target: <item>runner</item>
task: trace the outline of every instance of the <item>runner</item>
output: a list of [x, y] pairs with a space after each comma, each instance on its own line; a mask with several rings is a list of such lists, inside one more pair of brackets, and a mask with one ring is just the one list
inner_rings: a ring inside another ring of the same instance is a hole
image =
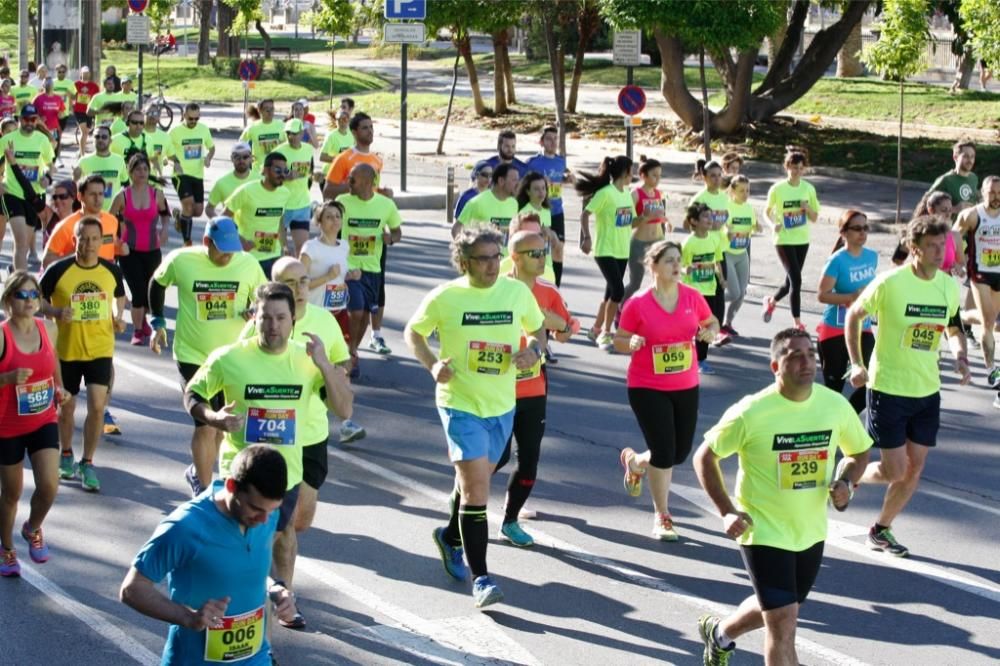
[[[243, 252], [235, 222], [228, 218], [219, 217], [208, 222], [202, 245], [171, 251], [156, 270], [150, 283], [149, 300], [154, 333], [150, 343], [151, 350], [157, 355], [168, 345], [164, 307], [167, 288], [176, 286], [178, 303], [172, 355], [185, 386], [216, 348], [236, 342], [243, 327], [256, 289], [267, 281], [257, 261], [247, 253]], [[185, 475], [195, 497], [210, 486], [222, 434], [203, 420], [195, 420], [191, 441], [192, 465], [187, 468]], [[216, 411], [222, 408], [221, 395], [211, 397], [210, 403]]]
[[[698, 203], [706, 204], [710, 210], [712, 224], [709, 233], [724, 248], [728, 243], [725, 233], [728, 220], [728, 211], [730, 200], [723, 186], [723, 168], [717, 161], [700, 159], [696, 163], [693, 177], [701, 179], [705, 186], [689, 200], [688, 206]], [[725, 287], [722, 281], [717, 281], [716, 286], [715, 300], [710, 300], [714, 312], [721, 307], [718, 317], [720, 321], [724, 320], [725, 300]], [[731, 336], [722, 330], [718, 339], [714, 341], [715, 346], [723, 346], [732, 342]], [[727, 255], [724, 250], [720, 263], [722, 278], [728, 278]]]
[[173, 165], [173, 183], [181, 204], [181, 209], [178, 215], [175, 211], [175, 224], [183, 239], [185, 246], [191, 246], [193, 218], [200, 216], [204, 209], [204, 169], [210, 166], [215, 153], [214, 142], [208, 127], [200, 122], [201, 113], [198, 104], [190, 103], [185, 107], [183, 122], [172, 128], [169, 133], [170, 143], [168, 155]]
[[122, 80], [118, 77], [116, 67], [113, 65], [108, 65], [105, 70], [105, 78], [106, 80], [110, 79], [112, 88], [112, 92], [119, 93], [122, 89]]
[[[267, 446], [249, 446], [233, 458], [230, 478], [214, 483], [208, 491], [174, 509], [137, 554], [121, 586], [120, 600], [140, 613], [171, 624], [160, 662], [165, 666], [192, 666], [239, 660], [245, 666], [270, 666], [274, 663], [266, 630], [265, 609], [270, 599], [279, 620], [291, 618], [295, 611], [294, 596], [275, 572], [270, 549], [280, 510], [286, 498], [287, 467], [281, 455]], [[163, 594], [156, 586], [166, 578], [169, 596]], [[241, 566], [232, 565], [239, 558]]]
[[266, 154], [261, 171], [261, 177], [239, 187], [226, 199], [224, 216], [233, 218], [239, 228], [243, 249], [250, 252], [260, 263], [265, 275], [269, 274], [274, 261], [284, 254], [287, 232], [283, 221], [283, 217], [290, 194], [287, 188], [281, 187], [288, 172], [284, 156], [275, 152]]
[[[338, 154], [331, 164], [324, 184], [323, 195], [324, 199], [334, 199], [338, 196], [350, 192], [348, 178], [354, 166], [362, 163], [370, 165], [378, 175], [382, 172], [383, 162], [381, 158], [370, 150], [374, 138], [373, 121], [367, 114], [359, 113], [351, 118], [349, 125], [355, 144], [352, 148], [345, 150]], [[386, 196], [392, 197], [392, 190], [379, 187], [378, 192]], [[376, 187], [380, 182], [376, 180]]]
[[42, 260], [42, 267], [46, 268], [57, 260], [70, 256], [75, 252], [77, 243], [76, 228], [78, 222], [84, 217], [97, 217], [102, 225], [102, 242], [98, 252], [100, 257], [109, 262], [114, 262], [119, 251], [127, 253], [127, 246], [120, 247], [119, 222], [114, 216], [104, 211], [103, 206], [106, 182], [102, 176], [93, 173], [79, 183], [79, 197], [82, 207], [57, 223], [50, 235], [45, 247], [45, 253]]
[[143, 113], [138, 110], [131, 110], [127, 116], [127, 130], [122, 133], [113, 135], [110, 147], [111, 152], [121, 156], [128, 165], [131, 156], [138, 153], [150, 158], [145, 131], [145, 121]]
[[1000, 366], [995, 357], [994, 325], [1000, 312], [1000, 176], [990, 175], [983, 180], [981, 195], [982, 203], [960, 212], [953, 228], [964, 238], [968, 252], [968, 272], [972, 294], [982, 327], [980, 344], [986, 369], [988, 373], [987, 382], [992, 389], [1000, 388]]
[[937, 178], [932, 185], [928, 192], [943, 191], [950, 196], [954, 214], [959, 213], [968, 208], [973, 207], [979, 202], [979, 180], [976, 174], [972, 171], [975, 165], [976, 153], [976, 146], [972, 141], [964, 140], [956, 143], [952, 148], [954, 167]]
[[783, 159], [787, 179], [772, 186], [769, 191], [764, 217], [773, 230], [777, 254], [786, 272], [785, 282], [774, 295], [764, 298], [762, 318], [765, 323], [769, 322], [779, 301], [790, 294], [790, 306], [795, 328], [805, 329], [800, 317], [802, 272], [809, 247], [810, 230], [807, 223], [818, 221], [819, 204], [814, 187], [801, 177], [808, 166], [806, 154], [799, 149], [790, 148]]
[[30, 459], [35, 489], [32, 494], [28, 520], [21, 525], [20, 534], [28, 544], [29, 558], [36, 563], [48, 562], [49, 550], [42, 533], [42, 524], [55, 499], [58, 488], [59, 454], [57, 408], [69, 395], [64, 391], [53, 344], [57, 334], [55, 323], [34, 316], [39, 313], [41, 288], [35, 278], [24, 271], [15, 271], [6, 280], [0, 300], [6, 317], [0, 335], [0, 426], [3, 432], [0, 445], [0, 577], [20, 576], [20, 567], [14, 547], [13, 536], [17, 507], [23, 488], [23, 462], [26, 455]]
[[502, 164], [509, 164], [521, 174], [527, 173], [526, 165], [516, 157], [516, 135], [514, 131], [510, 130], [503, 130], [498, 134], [497, 143], [497, 154], [485, 160], [488, 166], [494, 169]]
[[13, 235], [13, 266], [16, 271], [26, 269], [29, 252], [33, 238], [33, 232], [27, 221], [29, 215], [36, 219], [34, 214], [27, 211], [38, 195], [44, 198], [45, 190], [51, 182], [54, 154], [51, 144], [45, 134], [36, 130], [37, 110], [31, 103], [21, 107], [19, 130], [0, 136], [0, 155], [4, 155], [7, 161], [15, 160], [23, 176], [34, 186], [27, 191], [15, 176], [12, 169], [5, 169], [3, 182], [4, 190], [0, 202], [6, 225], [0, 225], [0, 242], [4, 236], [8, 224]]
[[542, 173], [547, 178], [548, 190], [548, 199], [550, 204], [552, 221], [551, 226], [561, 244], [552, 246], [552, 261], [556, 287], [561, 286], [563, 263], [563, 245], [565, 241], [565, 218], [562, 194], [563, 183], [574, 184], [574, 176], [567, 166], [566, 157], [557, 153], [559, 136], [557, 126], [547, 126], [543, 128], [539, 142], [543, 150], [532, 157], [526, 162], [526, 170]]
[[337, 155], [355, 145], [355, 140], [349, 128], [350, 112], [342, 108], [335, 111], [331, 109], [328, 113], [330, 118], [332, 130], [327, 134], [320, 150], [319, 161], [331, 164]]
[[19, 74], [19, 84], [11, 87], [11, 93], [15, 99], [17, 107], [16, 111], [19, 113], [25, 105], [31, 104], [31, 102], [38, 93], [38, 88], [29, 84], [29, 73], [27, 69], [22, 69]]
[[17, 112], [17, 103], [11, 91], [13, 80], [0, 76], [0, 119], [4, 119], [13, 118]]
[[539, 172], [528, 172], [522, 176], [517, 187], [515, 197], [518, 201], [518, 214], [533, 214], [538, 218], [542, 227], [548, 229], [552, 227], [551, 216], [551, 206], [548, 196], [548, 187], [546, 177]]
[[294, 257], [299, 254], [303, 245], [308, 239], [312, 209], [309, 189], [311, 185], [315, 150], [313, 146], [304, 140], [304, 126], [302, 120], [294, 118], [287, 121], [284, 126], [286, 141], [278, 146], [275, 151], [286, 159], [288, 171], [284, 181], [285, 187], [290, 193], [283, 219], [284, 225], [290, 229], [294, 250]]
[[465, 207], [472, 198], [485, 191], [489, 188], [491, 182], [493, 171], [491, 167], [487, 166], [485, 161], [481, 160], [475, 164], [470, 175], [470, 179], [471, 185], [461, 193], [456, 203], [454, 211], [454, 219], [458, 219]]
[[248, 116], [256, 121], [246, 128], [240, 136], [238, 140], [250, 143], [254, 161], [258, 164], [262, 163], [266, 155], [274, 151], [285, 139], [284, 123], [274, 117], [275, 109], [274, 99], [264, 99], [255, 108], [252, 104], [248, 110]]
[[[819, 356], [825, 386], [840, 394], [851, 371], [844, 331], [847, 311], [868, 284], [876, 277], [879, 253], [865, 246], [869, 230], [868, 218], [858, 210], [848, 209], [841, 217], [838, 224], [839, 237], [823, 269], [817, 290], [817, 300], [825, 305], [822, 323], [817, 327]], [[871, 320], [866, 318], [862, 324], [861, 343], [863, 364], [868, 367], [875, 343]], [[866, 407], [865, 387], [854, 388], [848, 400], [859, 415]]]
[[[504, 451], [496, 466], [494, 474], [504, 467], [511, 457], [512, 442], [516, 439], [517, 445], [516, 453], [517, 467], [508, 480], [503, 520], [497, 537], [520, 547], [533, 546], [534, 540], [520, 525], [518, 518], [535, 484], [546, 420], [547, 376], [543, 357], [531, 367], [517, 372], [516, 399], [512, 430]], [[558, 290], [551, 283], [540, 280], [549, 254], [546, 239], [536, 231], [513, 231], [509, 243], [513, 269], [507, 276], [523, 283], [529, 288], [544, 316], [544, 326], [559, 342], [567, 342], [579, 329], [579, 322], [570, 315]], [[519, 350], [526, 350], [526, 339], [522, 335]]]
[[[452, 227], [452, 236], [457, 237], [465, 226], [484, 224], [495, 226], [501, 235], [502, 240], [506, 241], [510, 222], [517, 214], [520, 207], [515, 195], [521, 175], [516, 168], [508, 164], [501, 164], [493, 168], [490, 189], [472, 198], [464, 208]], [[501, 249], [506, 254], [506, 248]]]
[[750, 253], [751, 236], [760, 230], [754, 208], [748, 203], [749, 191], [749, 179], [742, 175], [736, 175], [731, 178], [727, 191], [729, 196], [728, 217], [724, 239], [724, 263], [727, 267], [726, 299], [729, 303], [721, 330], [724, 339], [740, 336], [732, 324], [746, 297], [750, 274]]
[[135, 346], [148, 345], [153, 331], [146, 319], [150, 281], [162, 260], [161, 247], [166, 245], [168, 239], [170, 212], [163, 193], [149, 185], [150, 163], [144, 152], [131, 155], [128, 166], [130, 184], [117, 195], [109, 212], [120, 220], [122, 231], [122, 242], [128, 246], [129, 252], [117, 259], [129, 290], [131, 303], [130, 310], [133, 327], [131, 344]]
[[[703, 664], [727, 664], [739, 636], [762, 627], [765, 631], [764, 652], [766, 665], [800, 664], [794, 643], [799, 610], [807, 597], [820, 570], [827, 529], [827, 498], [840, 512], [846, 509], [853, 496], [853, 485], [862, 474], [872, 442], [845, 398], [815, 383], [815, 351], [808, 334], [800, 329], [783, 329], [772, 340], [770, 353], [774, 384], [740, 400], [707, 433], [693, 460], [699, 481], [722, 517], [725, 533], [738, 541], [743, 561], [755, 593], [726, 618], [706, 615], [698, 619], [698, 629], [704, 643]], [[738, 454], [739, 470], [734, 499], [728, 494], [718, 460]], [[834, 472], [832, 464], [838, 447], [844, 456]]]
[[629, 298], [640, 290], [646, 266], [646, 253], [653, 244], [664, 239], [664, 227], [667, 223], [665, 216], [665, 198], [657, 187], [660, 181], [662, 168], [659, 161], [652, 159], [643, 159], [638, 171], [643, 182], [632, 190], [631, 195], [637, 214], [652, 213], [657, 214], [647, 218], [647, 223], [633, 228], [630, 244], [630, 251], [628, 263], [628, 282], [625, 287], [623, 303], [627, 302]]
[[81, 205], [78, 198], [78, 191], [76, 183], [69, 179], [56, 182], [53, 186], [51, 196], [51, 203], [42, 210], [39, 214], [40, 225], [43, 233], [43, 246], [47, 241], [59, 221], [67, 217], [80, 208]]
[[[906, 228], [911, 257], [907, 264], [876, 277], [849, 308], [845, 328], [846, 342], [851, 364], [850, 382], [854, 388], [868, 385], [866, 426], [881, 454], [881, 461], [868, 465], [861, 482], [888, 484], [881, 510], [868, 535], [868, 545], [899, 557], [906, 557], [910, 551], [895, 539], [890, 527], [915, 492], [930, 448], [935, 446], [940, 420], [940, 376], [938, 366], [938, 347], [945, 329], [961, 384], [968, 384], [970, 377], [965, 338], [959, 315], [959, 291], [955, 281], [938, 269], [943, 258], [948, 226], [928, 216], [911, 221]], [[860, 335], [862, 322], [869, 315], [878, 319], [870, 375], [863, 361]]]
[[54, 82], [50, 77], [44, 80], [42, 91], [34, 98], [33, 103], [38, 112], [40, 118], [52, 138], [55, 159], [59, 158], [61, 146], [62, 116], [66, 108], [62, 97], [54, 91]]
[[[233, 460], [240, 451], [252, 444], [268, 444], [280, 452], [288, 468], [285, 499], [280, 506], [273, 549], [274, 570], [282, 580], [292, 580], [297, 535], [292, 520], [303, 475], [303, 445], [315, 443], [307, 440], [316, 396], [322, 397], [328, 408], [341, 417], [350, 416], [353, 397], [344, 372], [329, 360], [322, 338], [312, 333], [303, 332], [309, 343], [303, 345], [291, 340], [295, 310], [295, 296], [286, 285], [272, 282], [258, 288], [255, 300], [255, 324], [257, 336], [215, 349], [186, 386], [185, 399], [192, 417], [224, 431], [220, 455], [219, 471], [223, 480], [231, 475]], [[210, 407], [210, 398], [222, 391], [224, 405], [219, 411]], [[284, 623], [300, 627], [304, 625], [296, 609]]]
[[639, 455], [630, 446], [621, 451], [620, 460], [625, 469], [624, 486], [629, 495], [636, 497], [641, 494], [643, 476], [649, 475], [651, 495], [654, 507], [653, 537], [665, 541], [676, 541], [678, 537], [668, 505], [673, 468], [686, 460], [692, 448], [697, 420], [699, 393], [698, 371], [693, 361], [692, 340], [711, 341], [718, 332], [719, 324], [702, 294], [696, 289], [681, 283], [681, 245], [661, 240], [651, 245], [646, 254], [645, 263], [654, 280], [653, 286], [625, 303], [615, 338], [615, 351], [631, 355], [627, 376], [629, 403], [645, 439], [647, 450]]
[[73, 170], [74, 180], [79, 181], [83, 178], [92, 175], [100, 175], [105, 183], [105, 187], [102, 208], [105, 212], [110, 211], [111, 205], [123, 186], [128, 183], [128, 171], [123, 156], [110, 152], [111, 136], [111, 130], [104, 126], [98, 126], [94, 132], [95, 153], [80, 158]]
[[743, 156], [733, 150], [722, 155], [721, 161], [724, 178], [730, 181], [741, 173], [744, 163]]
[[217, 215], [215, 208], [223, 203], [241, 186], [253, 180], [251, 172], [252, 156], [250, 145], [244, 142], [237, 142], [231, 150], [231, 159], [234, 169], [215, 182], [209, 194], [206, 215], [210, 220]]
[[29, 80], [28, 84], [36, 89], [36, 92], [43, 90], [45, 80], [49, 77], [49, 71], [45, 64], [39, 64], [34, 74]]
[[110, 110], [106, 108], [109, 104], [119, 103], [123, 101], [119, 93], [116, 91], [114, 78], [106, 77], [104, 81], [104, 87], [102, 91], [92, 95], [86, 111], [87, 115], [94, 118], [97, 125], [102, 125], [109, 124], [113, 119], [113, 114]]
[[67, 78], [68, 69], [65, 63], [60, 63], [56, 68], [56, 77], [53, 81], [53, 90], [55, 94], [59, 95], [63, 103], [63, 109], [60, 115], [60, 136], [64, 135], [71, 114], [76, 94], [76, 89], [73, 81]]
[[[156, 178], [164, 182], [163, 169], [171, 154], [171, 142], [168, 134], [159, 127], [160, 110], [155, 106], [148, 106], [144, 118], [143, 135], [147, 153], [155, 172]], [[154, 183], [155, 188], [159, 183]]]
[[[681, 257], [681, 267], [683, 271], [683, 282], [692, 287], [704, 296], [714, 317], [718, 320], [723, 317], [725, 285], [721, 264], [724, 248], [722, 235], [711, 233], [713, 213], [705, 203], [695, 203], [688, 207], [684, 224], [685, 229], [691, 232], [683, 241]], [[709, 343], [699, 337], [696, 343], [698, 366], [698, 374], [715, 375], [715, 370], [708, 360]], [[723, 289], [718, 289], [719, 282], [723, 284]]]
[[[552, 229], [541, 225], [538, 215], [532, 212], [519, 213], [510, 223], [509, 230], [511, 238], [518, 230], [538, 234], [545, 240], [546, 258], [541, 279], [554, 284], [554, 274], [552, 258], [553, 249], [561, 244]], [[513, 259], [509, 254], [501, 260], [500, 269], [501, 274], [508, 274], [512, 272], [515, 266]], [[550, 347], [546, 349], [546, 363], [558, 363], [552, 355], [552, 351]]]
[[[76, 224], [76, 255], [55, 261], [43, 274], [40, 285], [48, 314], [56, 319], [59, 331], [56, 345], [64, 386], [70, 396], [59, 410], [59, 438], [61, 443], [60, 476], [64, 479], [80, 478], [82, 489], [93, 492], [101, 490], [93, 461], [103, 427], [102, 419], [113, 378], [114, 335], [127, 329], [124, 321], [125, 295], [121, 272], [117, 266], [99, 256], [103, 234], [101, 220], [87, 215]], [[81, 380], [87, 384], [87, 413], [83, 428], [83, 455], [77, 464], [73, 459], [74, 413]], [[85, 181], [83, 190], [90, 184]]]
[[100, 88], [97, 83], [93, 81], [90, 67], [84, 66], [79, 69], [79, 80], [74, 83], [76, 92], [73, 105], [73, 114], [80, 131], [79, 148], [78, 156], [83, 156], [87, 151], [89, 133], [93, 129], [95, 122], [94, 116], [88, 110], [91, 99], [100, 93]]
[[358, 164], [352, 169], [349, 179], [351, 192], [336, 198], [344, 208], [345, 228], [344, 236], [348, 242], [348, 263], [350, 271], [361, 270], [360, 278], [347, 280], [350, 329], [349, 342], [352, 364], [350, 375], [353, 380], [361, 375], [357, 351], [367, 328], [369, 315], [373, 331], [367, 347], [382, 356], [391, 353], [384, 340], [380, 328], [382, 306], [379, 302], [379, 295], [384, 286], [384, 274], [380, 269], [385, 245], [400, 242], [402, 220], [393, 200], [378, 193], [373, 188], [378, 174], [368, 164]]
[[[540, 361], [546, 343], [543, 314], [525, 284], [499, 275], [501, 235], [487, 226], [464, 229], [451, 244], [452, 262], [462, 276], [437, 287], [427, 294], [406, 326], [404, 337], [415, 357], [430, 372], [436, 383], [436, 402], [448, 444], [450, 458], [455, 467], [456, 481], [451, 503], [451, 517], [447, 526], [434, 529], [433, 537], [448, 575], [464, 581], [470, 568], [473, 576], [473, 597], [477, 608], [501, 602], [503, 593], [488, 572], [486, 558], [488, 538], [487, 505], [490, 477], [512, 431], [516, 400], [516, 370], [528, 370]], [[426, 340], [436, 330], [440, 343], [440, 355], [436, 355]], [[528, 333], [524, 350], [518, 352], [522, 332]], [[468, 570], [462, 560], [463, 545], [468, 561]]]

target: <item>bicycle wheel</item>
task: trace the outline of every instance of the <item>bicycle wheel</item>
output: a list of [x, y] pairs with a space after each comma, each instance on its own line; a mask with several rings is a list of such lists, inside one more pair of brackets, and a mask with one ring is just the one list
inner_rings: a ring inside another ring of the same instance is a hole
[[173, 111], [168, 103], [161, 101], [156, 101], [149, 106], [150, 110], [154, 113], [158, 114], [158, 126], [164, 131], [168, 131], [172, 125], [173, 117]]

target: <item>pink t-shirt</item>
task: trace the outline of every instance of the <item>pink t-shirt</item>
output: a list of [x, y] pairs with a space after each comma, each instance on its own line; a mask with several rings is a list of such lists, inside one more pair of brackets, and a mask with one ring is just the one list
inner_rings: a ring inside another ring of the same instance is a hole
[[57, 95], [47, 95], [43, 93], [37, 96], [33, 102], [40, 116], [48, 129], [54, 131], [58, 131], [60, 127], [59, 122], [59, 116], [65, 110], [65, 105], [61, 97]]
[[711, 311], [704, 297], [696, 290], [686, 285], [680, 284], [677, 304], [673, 313], [666, 312], [656, 299], [651, 287], [629, 299], [626, 303], [620, 318], [620, 328], [645, 338], [646, 342], [642, 348], [632, 353], [627, 373], [627, 387], [632, 388], [646, 388], [664, 391], [675, 391], [689, 389], [699, 385], [697, 359], [694, 341], [700, 322], [711, 318]]

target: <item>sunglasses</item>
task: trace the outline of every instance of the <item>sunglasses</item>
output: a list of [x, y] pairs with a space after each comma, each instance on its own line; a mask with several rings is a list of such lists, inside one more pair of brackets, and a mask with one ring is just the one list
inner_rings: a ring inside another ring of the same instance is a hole
[[71, 195], [69, 194], [52, 194], [51, 196], [53, 200], [67, 200], [72, 199]]
[[848, 225], [850, 226], [845, 227], [846, 230], [860, 232], [868, 232], [870, 227], [866, 225], [862, 226], [852, 225]]
[[20, 300], [38, 299], [40, 296], [40, 292], [36, 289], [32, 289], [30, 290], [16, 290], [14, 293], [14, 298]]
[[137, 121], [128, 121], [128, 124], [131, 125], [136, 126], [140, 126], [144, 124], [144, 120], [141, 120]]
[[543, 258], [548, 255], [548, 250], [544, 249], [531, 249], [533, 250], [517, 251], [518, 254], [527, 256], [534, 259], [538, 259]]
[[200, 120], [200, 116], [196, 117], [187, 117], [186, 120], [188, 122], [197, 122]]
[[282, 167], [272, 166], [271, 169], [275, 174], [287, 175], [291, 173], [290, 169], [286, 167]]
[[476, 176], [483, 178], [491, 178], [492, 176], [492, 172], [479, 172]]
[[234, 159], [250, 159], [252, 155], [248, 154], [235, 154], [231, 156]]

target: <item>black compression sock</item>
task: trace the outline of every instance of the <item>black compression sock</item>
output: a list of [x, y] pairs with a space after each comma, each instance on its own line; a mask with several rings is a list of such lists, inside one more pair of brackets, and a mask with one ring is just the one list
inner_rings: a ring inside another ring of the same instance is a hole
[[187, 242], [192, 240], [193, 218], [188, 216], [180, 215], [178, 219], [180, 223], [182, 236], [183, 240]]
[[443, 535], [445, 541], [450, 547], [462, 547], [462, 537], [460, 532], [459, 521], [460, 492], [457, 486], [449, 498], [450, 515], [448, 524]]
[[563, 270], [563, 262], [557, 262], [553, 261], [553, 270], [555, 279], [555, 283], [557, 287], [561, 286], [561, 282]]
[[516, 471], [511, 475], [508, 487], [504, 520], [504, 524], [514, 522], [518, 520], [518, 515], [532, 491], [535, 479], [525, 478], [520, 471]]
[[462, 505], [459, 510], [459, 522], [466, 558], [473, 576], [478, 577], [487, 574], [486, 557], [488, 538], [487, 507], [484, 505], [476, 506]]

